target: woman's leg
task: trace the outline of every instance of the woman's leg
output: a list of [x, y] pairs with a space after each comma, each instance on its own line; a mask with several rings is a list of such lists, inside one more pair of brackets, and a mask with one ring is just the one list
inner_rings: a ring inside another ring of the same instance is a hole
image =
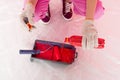
[[66, 2], [70, 2], [72, 0], [65, 0]]
[[[90, 4], [86, 4], [90, 2], [86, 0], [72, 0], [73, 3], [73, 9], [74, 9], [74, 11], [75, 13], [82, 16], [85, 16], [86, 17], [86, 14], [87, 16], [90, 16], [91, 14], [89, 15], [88, 11], [89, 12], [88, 9], [91, 8], [91, 7], [96, 6], [96, 7], [94, 7], [95, 10], [94, 10], [94, 12], [91, 12], [93, 14], [94, 13], [93, 17], [94, 16], [94, 19], [97, 19], [100, 18], [104, 14], [104, 8], [103, 8], [102, 2], [100, 0], [97, 0], [93, 3], [92, 0], [90, 0], [91, 3]], [[92, 4], [92, 6], [91, 7], [88, 7], [89, 5]], [[93, 4], [96, 4], [96, 5], [93, 5]], [[87, 5], [87, 6], [86, 5]], [[87, 7], [88, 7], [88, 8]], [[87, 9], [87, 10], [86, 10]]]
[[35, 15], [34, 18], [35, 23], [36, 22], [40, 20], [41, 20], [45, 23], [48, 23], [50, 19], [50, 14], [49, 5], [49, 1], [51, 0], [38, 0], [37, 4], [36, 5], [34, 15]]

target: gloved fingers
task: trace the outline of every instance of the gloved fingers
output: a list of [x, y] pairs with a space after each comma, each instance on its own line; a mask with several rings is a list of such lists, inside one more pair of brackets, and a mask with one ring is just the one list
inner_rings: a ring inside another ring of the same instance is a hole
[[86, 36], [83, 36], [82, 39], [82, 48], [85, 49], [86, 49], [87, 45], [87, 40]]
[[34, 15], [34, 8], [33, 4], [29, 3], [26, 5], [25, 12], [26, 10], [26, 15], [30, 24], [34, 24], [33, 17], [34, 17], [33, 13]]
[[24, 21], [24, 19], [26, 16], [25, 12], [23, 12], [19, 14], [20, 20], [21, 23], [25, 25], [26, 25]]
[[88, 49], [89, 51], [90, 47], [90, 42], [89, 44], [90, 40], [90, 36], [87, 36], [87, 44], [86, 49]]
[[27, 14], [27, 17], [30, 24], [34, 24], [33, 18], [33, 14], [29, 13], [31, 14]]
[[94, 47], [94, 42], [95, 40], [93, 34], [90, 38], [90, 49], [93, 49]]
[[98, 35], [95, 35], [94, 38], [94, 47], [98, 47]]
[[93, 49], [94, 47], [94, 39], [92, 35], [90, 36], [88, 36], [87, 39], [87, 49], [90, 50], [88, 49]]

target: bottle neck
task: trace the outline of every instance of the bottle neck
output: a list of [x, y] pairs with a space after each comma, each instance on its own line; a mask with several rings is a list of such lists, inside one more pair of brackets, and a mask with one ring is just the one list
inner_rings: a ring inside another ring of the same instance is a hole
[[65, 42], [69, 42], [69, 38], [66, 37], [65, 40]]

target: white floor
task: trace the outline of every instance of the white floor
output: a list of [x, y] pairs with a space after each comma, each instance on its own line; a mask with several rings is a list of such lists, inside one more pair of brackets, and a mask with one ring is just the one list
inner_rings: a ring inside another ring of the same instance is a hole
[[69, 21], [65, 21], [62, 16], [61, 9], [61, 0], [51, 0], [51, 14], [52, 16], [50, 24], [46, 25], [41, 24], [40, 22], [36, 24], [37, 26], [38, 27], [31, 32], [28, 32], [27, 29], [20, 24], [18, 15], [21, 11], [21, 9], [23, 4], [23, 0], [1, 0], [0, 3], [0, 56], [0, 80], [120, 80], [120, 75], [119, 77], [120, 71], [120, 21], [120, 0], [115, 0], [117, 1], [111, 0], [102, 0], [103, 2], [104, 7], [106, 8], [105, 13], [100, 19], [96, 21], [99, 34], [99, 36], [105, 39], [106, 40], [106, 44], [104, 49], [100, 49], [98, 50], [96, 49], [92, 51], [84, 51], [80, 48], [77, 48], [79, 55], [75, 62], [71, 65], [64, 65], [56, 63], [44, 61], [36, 62], [31, 63], [29, 59], [30, 59], [30, 55], [20, 55], [19, 52], [20, 49], [32, 49], [34, 42], [35, 39], [46, 40], [54, 41], [63, 42], [65, 37], [67, 36], [76, 35], [81, 35], [81, 23], [83, 19], [81, 16], [73, 15], [73, 20]]

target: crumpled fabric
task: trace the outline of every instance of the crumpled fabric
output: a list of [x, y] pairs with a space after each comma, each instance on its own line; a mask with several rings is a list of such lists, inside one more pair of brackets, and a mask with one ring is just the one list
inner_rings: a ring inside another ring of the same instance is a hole
[[48, 5], [50, 0], [38, 0], [38, 1], [35, 8], [34, 16], [33, 20], [34, 18], [34, 21], [39, 21], [39, 20], [44, 18], [48, 9]]
[[[81, 15], [81, 16], [85, 16], [86, 14], [86, 0], [72, 0], [74, 8], [73, 6], [73, 8], [75, 13]], [[99, 0], [97, 2], [96, 9], [94, 17], [96, 19], [100, 18], [104, 13], [104, 8], [101, 1]]]

